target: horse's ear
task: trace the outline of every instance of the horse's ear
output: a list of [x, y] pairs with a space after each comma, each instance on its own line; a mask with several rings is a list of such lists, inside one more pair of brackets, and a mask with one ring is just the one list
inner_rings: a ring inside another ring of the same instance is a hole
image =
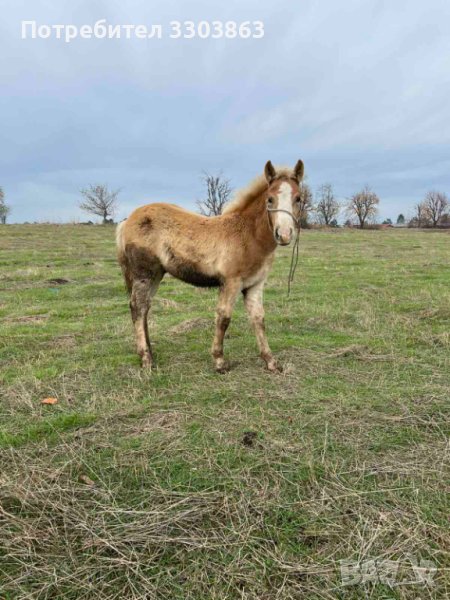
[[276, 175], [276, 171], [270, 160], [266, 163], [264, 170], [265, 177], [267, 181], [268, 185], [269, 184], [275, 179]]
[[304, 173], [304, 164], [302, 160], [298, 160], [294, 168], [294, 175], [299, 183], [303, 179]]

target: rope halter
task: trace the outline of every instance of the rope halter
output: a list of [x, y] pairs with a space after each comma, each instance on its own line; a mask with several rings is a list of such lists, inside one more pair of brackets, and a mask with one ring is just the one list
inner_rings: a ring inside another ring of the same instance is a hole
[[296, 231], [296, 235], [292, 250], [291, 261], [289, 273], [288, 278], [288, 296], [290, 296], [291, 284], [294, 279], [294, 275], [298, 264], [299, 254], [299, 239], [301, 228], [301, 221], [300, 216], [297, 220], [290, 210], [280, 209], [271, 208], [267, 206], [267, 212], [282, 212], [288, 214], [293, 220], [295, 225]]

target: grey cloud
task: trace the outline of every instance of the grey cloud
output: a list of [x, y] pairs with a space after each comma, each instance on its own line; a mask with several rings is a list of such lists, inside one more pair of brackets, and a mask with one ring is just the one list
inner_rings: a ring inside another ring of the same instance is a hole
[[[293, 163], [298, 157], [304, 158], [312, 187], [331, 180], [341, 198], [349, 195], [362, 185], [369, 182], [382, 196], [382, 216], [395, 217], [398, 211], [406, 212], [431, 186], [449, 190], [448, 162], [450, 78], [448, 68], [450, 41], [447, 31], [450, 9], [447, 0], [410, 1], [407, 5], [379, 0], [337, 2], [287, 1], [264, 5], [255, 0], [217, 5], [204, 1], [191, 3], [133, 0], [127, 3], [74, 1], [69, 5], [21, 0], [5, 9], [0, 33], [2, 56], [0, 71], [3, 90], [0, 100], [3, 122], [0, 134], [0, 181], [13, 208], [13, 220], [56, 218], [85, 218], [77, 208], [80, 187], [92, 181], [107, 181], [113, 187], [122, 187], [122, 215], [144, 201], [169, 200], [191, 207], [201, 193], [200, 170], [224, 170], [238, 187], [260, 172], [268, 157], [278, 163]], [[56, 40], [20, 40], [20, 20], [35, 19], [42, 23], [92, 24], [103, 17], [110, 23], [167, 23], [172, 19], [233, 19], [237, 21], [261, 19], [267, 24], [264, 40], [77, 40], [68, 45]]]

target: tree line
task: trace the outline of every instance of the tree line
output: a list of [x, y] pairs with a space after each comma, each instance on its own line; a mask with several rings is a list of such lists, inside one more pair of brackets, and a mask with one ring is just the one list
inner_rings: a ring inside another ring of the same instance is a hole
[[[300, 185], [301, 207], [301, 225], [306, 228], [313, 223], [331, 227], [339, 227], [338, 219], [345, 216], [344, 226], [364, 228], [377, 223], [378, 209], [380, 202], [379, 196], [367, 185], [350, 197], [342, 201], [338, 200], [330, 183], [321, 184], [314, 194], [310, 185], [305, 181]], [[403, 214], [398, 215], [397, 224], [413, 227], [450, 227], [450, 203], [446, 193], [438, 191], [429, 191], [423, 200], [415, 205], [413, 215], [407, 223]], [[79, 207], [88, 214], [101, 217], [104, 224], [112, 223], [118, 209], [118, 197], [120, 189], [112, 190], [105, 184], [92, 184], [80, 191], [82, 198]], [[197, 201], [197, 206], [201, 214], [208, 216], [220, 215], [224, 207], [231, 197], [233, 190], [230, 180], [224, 177], [221, 173], [214, 175], [204, 172], [201, 177], [205, 191], [203, 197]], [[6, 204], [4, 190], [0, 187], [0, 223], [5, 224], [11, 208]], [[386, 219], [383, 224], [392, 226], [392, 220]]]
[[[307, 182], [303, 182], [300, 187], [301, 203], [301, 218], [302, 226], [307, 226], [313, 222], [330, 227], [337, 227], [339, 217], [345, 216], [344, 226], [357, 226], [361, 229], [377, 223], [378, 209], [380, 202], [379, 196], [367, 185], [350, 197], [342, 201], [338, 200], [330, 183], [321, 184], [314, 195], [311, 187]], [[407, 225], [411, 227], [450, 227], [449, 199], [445, 193], [436, 191], [429, 191], [423, 201], [415, 205], [413, 215], [407, 223], [404, 214], [399, 214], [397, 218], [397, 225]], [[215, 176], [204, 172], [203, 179], [206, 190], [205, 197], [196, 202], [201, 213], [210, 216], [221, 214], [223, 208], [230, 198], [233, 191], [230, 180], [224, 178], [221, 174]], [[392, 220], [386, 219], [383, 224], [392, 226]]]
[[5, 195], [3, 190], [0, 186], [0, 222], [1, 224], [5, 224], [8, 216], [11, 210], [9, 206], [6, 204], [5, 199]]

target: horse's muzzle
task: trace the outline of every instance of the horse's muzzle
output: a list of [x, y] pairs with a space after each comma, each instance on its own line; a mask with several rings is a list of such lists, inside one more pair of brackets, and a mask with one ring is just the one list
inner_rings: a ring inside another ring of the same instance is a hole
[[293, 237], [293, 233], [292, 229], [288, 228], [285, 228], [277, 227], [275, 231], [275, 241], [276, 241], [278, 245], [285, 246], [289, 245], [291, 242]]

